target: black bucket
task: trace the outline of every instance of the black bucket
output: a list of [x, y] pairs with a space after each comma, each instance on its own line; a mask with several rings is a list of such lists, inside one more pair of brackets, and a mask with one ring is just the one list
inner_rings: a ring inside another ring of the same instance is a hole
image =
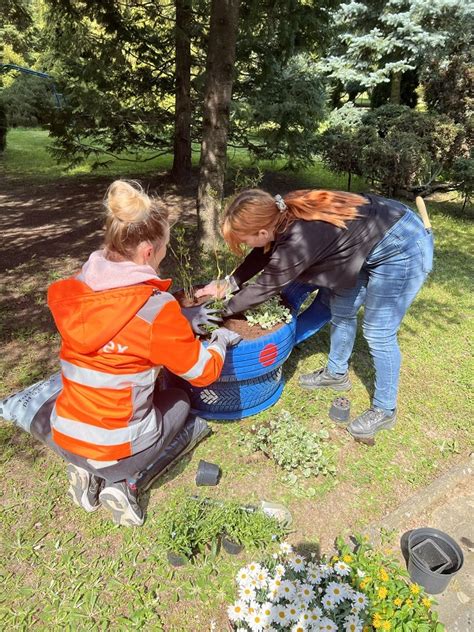
[[452, 578], [462, 567], [464, 559], [463, 553], [460, 547], [450, 536], [443, 532], [432, 528], [419, 528], [410, 532], [408, 538], [408, 571], [412, 581], [424, 587], [429, 594], [438, 594], [444, 591]]

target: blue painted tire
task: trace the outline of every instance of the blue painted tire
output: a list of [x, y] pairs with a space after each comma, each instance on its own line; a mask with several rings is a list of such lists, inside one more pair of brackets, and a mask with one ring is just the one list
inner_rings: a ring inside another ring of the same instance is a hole
[[168, 386], [178, 386], [187, 392], [190, 398], [193, 412], [207, 419], [239, 419], [258, 413], [273, 405], [279, 398], [283, 389], [282, 367], [295, 345], [318, 331], [329, 319], [330, 313], [319, 297], [302, 313], [298, 315], [299, 308], [305, 299], [315, 288], [311, 286], [294, 282], [283, 292], [283, 297], [292, 309], [293, 316], [292, 320], [275, 331], [254, 340], [243, 340], [235, 347], [228, 350], [220, 378], [209, 386], [200, 388], [192, 386], [187, 382], [165, 370], [165, 381]]

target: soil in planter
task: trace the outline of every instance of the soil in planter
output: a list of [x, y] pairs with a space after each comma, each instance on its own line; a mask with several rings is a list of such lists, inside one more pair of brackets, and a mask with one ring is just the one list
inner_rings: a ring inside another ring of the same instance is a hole
[[[279, 323], [271, 328], [267, 329], [263, 329], [259, 326], [251, 326], [245, 318], [244, 316], [239, 314], [228, 318], [224, 318], [222, 325], [232, 331], [239, 334], [244, 340], [252, 340], [257, 339], [263, 336], [276, 331], [282, 327], [285, 323]], [[182, 307], [188, 307], [200, 305], [212, 299], [214, 297], [206, 296], [191, 300], [185, 296], [183, 290], [180, 290], [174, 294], [174, 296]], [[195, 286], [195, 289], [199, 289], [200, 286]]]

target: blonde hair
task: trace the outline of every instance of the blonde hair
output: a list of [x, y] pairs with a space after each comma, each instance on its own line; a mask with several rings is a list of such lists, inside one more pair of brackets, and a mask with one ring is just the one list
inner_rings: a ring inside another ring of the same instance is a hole
[[291, 192], [283, 197], [284, 204], [283, 211], [278, 207], [275, 198], [270, 194], [260, 189], [248, 189], [240, 193], [234, 198], [226, 209], [222, 227], [222, 233], [231, 250], [236, 254], [242, 255], [242, 237], [248, 235], [256, 235], [262, 229], [266, 230], [275, 229], [275, 235], [283, 233], [296, 219], [325, 221], [343, 229], [347, 228], [347, 221], [355, 219], [359, 216], [357, 208], [369, 201], [362, 196], [350, 193], [324, 190], [299, 190]]
[[108, 188], [104, 201], [106, 209], [105, 239], [104, 244], [108, 256], [118, 255], [128, 258], [132, 258], [138, 245], [144, 241], [150, 241], [153, 245], [160, 244], [166, 239], [169, 228], [168, 215], [168, 209], [156, 198], [150, 197], [143, 189], [139, 182], [130, 180], [116, 180]]

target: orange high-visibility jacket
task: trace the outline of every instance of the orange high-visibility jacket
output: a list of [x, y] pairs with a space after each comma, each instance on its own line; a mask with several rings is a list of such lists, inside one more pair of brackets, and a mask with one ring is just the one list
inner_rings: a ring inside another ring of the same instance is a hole
[[225, 357], [225, 346], [216, 342], [206, 348], [194, 335], [175, 298], [167, 292], [171, 281], [152, 279], [140, 284], [101, 291], [94, 291], [77, 277], [52, 283], [48, 291], [48, 304], [62, 338], [60, 357], [63, 388], [57, 399], [51, 418], [52, 435], [56, 444], [69, 451], [87, 458], [102, 461], [121, 459], [141, 451], [156, 441], [161, 433], [161, 426], [153, 405], [153, 393], [158, 372], [162, 366], [197, 386], [209, 385], [219, 377]]

